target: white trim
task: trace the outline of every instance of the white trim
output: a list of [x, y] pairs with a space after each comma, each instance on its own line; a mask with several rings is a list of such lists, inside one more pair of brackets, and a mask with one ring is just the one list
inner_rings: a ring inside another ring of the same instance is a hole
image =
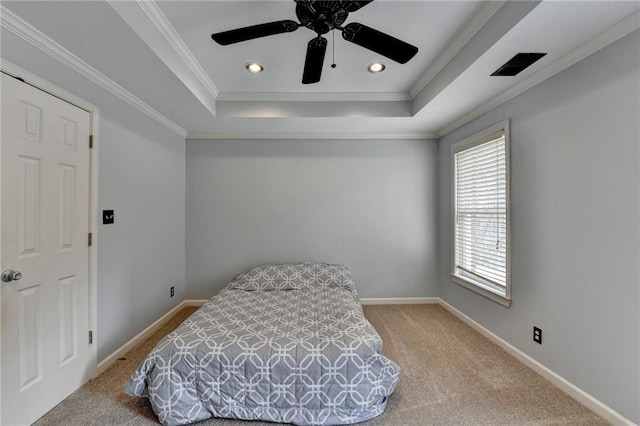
[[186, 139], [202, 140], [205, 139], [227, 140], [248, 139], [264, 139], [287, 140], [293, 139], [310, 140], [354, 140], [358, 139], [379, 140], [384, 140], [388, 139], [395, 140], [423, 140], [436, 139], [437, 135], [433, 133], [408, 132], [406, 133], [345, 133], [305, 132], [292, 132], [288, 133], [284, 132], [263, 132], [259, 133], [247, 132], [219, 133], [190, 133], [187, 134]]
[[90, 153], [90, 174], [89, 231], [93, 236], [93, 244], [89, 251], [89, 305], [88, 309], [89, 319], [89, 329], [93, 331], [94, 341], [89, 347], [89, 376], [93, 379], [97, 374], [97, 327], [98, 277], [97, 273], [98, 245], [98, 225], [99, 221], [98, 198], [98, 187], [99, 177], [98, 169], [99, 159], [99, 134], [100, 112], [98, 107], [67, 91], [12, 63], [6, 59], [0, 58], [0, 69], [11, 75], [22, 78], [27, 83], [54, 96], [66, 101], [90, 113], [90, 131], [93, 136], [94, 146]]
[[219, 96], [219, 90], [199, 63], [157, 4], [154, 0], [137, 0], [138, 6], [142, 9], [158, 30], [170, 44], [182, 60], [214, 99]]
[[90, 293], [90, 307], [89, 326], [92, 331], [93, 337], [93, 343], [90, 347], [92, 377], [96, 377], [98, 373], [97, 363], [99, 336], [97, 331], [98, 329], [98, 260], [99, 238], [98, 227], [101, 217], [99, 209], [99, 164], [100, 130], [100, 111], [97, 109], [91, 111], [92, 122], [91, 125], [91, 133], [93, 136], [93, 147], [91, 150], [90, 177], [91, 175], [90, 219], [89, 223], [93, 241], [90, 251], [89, 289]]
[[95, 84], [182, 137], [186, 137], [187, 131], [183, 128], [156, 110], [96, 69], [50, 38], [3, 6], [0, 6], [0, 25], [22, 39]]
[[481, 116], [562, 71], [623, 37], [640, 28], [640, 11], [636, 11], [572, 51], [541, 70], [503, 92], [499, 95], [451, 123], [437, 132], [439, 138], [444, 136], [473, 120]]
[[311, 93], [313, 92], [299, 93], [253, 92], [221, 92], [216, 100], [221, 101], [232, 101], [255, 102], [267, 101], [270, 102], [399, 102], [412, 100], [408, 92], [372, 92], [368, 93], [360, 92], [325, 92]]
[[185, 300], [177, 305], [165, 314], [143, 330], [126, 343], [100, 362], [97, 365], [98, 374], [101, 374], [105, 371], [121, 357], [131, 350], [139, 343], [154, 334], [158, 330], [176, 314], [187, 305]]
[[205, 304], [208, 300], [206, 299], [201, 300], [197, 299], [195, 300], [186, 300], [183, 302], [183, 306], [186, 307], [199, 307]]
[[135, 2], [108, 0], [107, 2], [124, 21], [140, 38], [147, 46], [168, 68], [206, 109], [214, 116], [216, 115], [216, 98], [219, 91], [207, 74], [167, 19], [156, 2]]
[[506, 140], [509, 136], [510, 119], [506, 119], [463, 139], [452, 144], [451, 149], [451, 154], [464, 150], [491, 140], [498, 137], [498, 132], [504, 132], [505, 138]]
[[475, 281], [463, 276], [450, 273], [451, 280], [455, 283], [466, 288], [508, 308], [510, 307], [511, 299], [506, 297], [505, 295], [498, 292], [494, 289], [478, 281]]
[[[208, 300], [193, 299], [189, 300], [184, 300], [146, 328], [103, 360], [97, 366], [98, 375], [107, 370], [110, 366], [141, 342], [152, 335], [158, 330], [173, 316], [182, 309], [186, 307], [199, 307], [205, 304]], [[405, 298], [365, 298], [360, 300], [363, 305], [381, 305], [385, 304], [389, 305], [400, 304], [435, 304], [439, 303], [439, 298], [427, 297], [409, 297]]]
[[[439, 297], [409, 297], [405, 298], [364, 298], [360, 300], [363, 305], [428, 304], [438, 304], [486, 338], [504, 350], [526, 366], [549, 381], [565, 393], [607, 421], [615, 425], [634, 425], [634, 423], [548, 368], [495, 334]], [[154, 333], [176, 313], [183, 308], [189, 306], [202, 306], [208, 300], [184, 300], [112, 354], [98, 364], [98, 372], [102, 373], [118, 359], [124, 355], [140, 342]]]
[[22, 78], [31, 85], [62, 99], [86, 111], [90, 112], [99, 110], [98, 107], [71, 93], [51, 83], [24, 69], [3, 58], [0, 58], [0, 69], [12, 75]]
[[[2, 422], [2, 415], [1, 417], [2, 409], [2, 364], [2, 328], [0, 323], [0, 422]], [[2, 259], [2, 251], [1, 247], [2, 235], [2, 197], [0, 197], [0, 264]], [[3, 302], [2, 301], [2, 291], [0, 288], [0, 318], [4, 318], [2, 311]], [[0, 177], [2, 173], [2, 155], [1, 157], [2, 150], [0, 146]], [[0, 118], [1, 116], [1, 101], [0, 103]], [[5, 265], [1, 265], [0, 268], [4, 268]], [[1, 193], [1, 184], [0, 186], [0, 195]], [[2, 64], [0, 62], [0, 67]], [[2, 89], [0, 86], [0, 90]]]
[[[359, 298], [362, 305], [384, 305], [407, 304], [435, 304], [439, 303], [439, 298], [435, 297], [404, 297], [400, 298]], [[189, 307], [187, 306], [198, 307], [203, 305], [209, 300], [192, 299], [194, 300], [186, 300], [182, 302], [182, 307]]]
[[[97, 323], [97, 289], [98, 285], [97, 268], [98, 249], [97, 240], [98, 206], [98, 166], [99, 162], [98, 149], [100, 114], [98, 107], [31, 73], [0, 57], [0, 69], [9, 74], [21, 78], [26, 83], [74, 105], [90, 113], [90, 132], [94, 139], [94, 147], [90, 152], [90, 166], [89, 175], [90, 179], [89, 222], [89, 232], [93, 232], [94, 244], [89, 249], [88, 274], [89, 286], [88, 299], [88, 324], [89, 330], [93, 330], [94, 340], [88, 347], [88, 376], [90, 380], [98, 375], [97, 360], [97, 341], [96, 337]], [[0, 6], [0, 12], [4, 13], [5, 9]]]
[[[450, 155], [451, 205], [452, 218], [451, 222], [450, 237], [452, 242], [450, 256], [451, 256], [450, 275], [453, 282], [465, 288], [504, 306], [509, 309], [511, 302], [511, 247], [512, 243], [511, 234], [511, 197], [510, 192], [511, 188], [510, 177], [510, 120], [507, 119], [474, 134], [451, 145]], [[505, 295], [500, 294], [477, 282], [461, 276], [456, 273], [455, 256], [456, 238], [455, 231], [456, 225], [455, 221], [456, 209], [456, 182], [455, 153], [465, 150], [477, 145], [487, 142], [500, 132], [504, 134], [505, 144], [506, 183], [505, 187], [506, 193], [506, 278]]]
[[633, 425], [633, 422], [623, 416], [592, 396], [579, 388], [561, 376], [512, 345], [442, 299], [439, 300], [440, 305], [472, 328], [483, 336], [503, 349], [526, 366], [549, 381], [555, 386], [568, 395], [607, 421], [615, 425]]
[[360, 303], [363, 305], [395, 305], [418, 304], [435, 304], [439, 303], [439, 298], [435, 297], [403, 297], [399, 298], [360, 298]]
[[411, 88], [409, 92], [410, 99], [413, 100], [445, 67], [484, 26], [506, 2], [505, 0], [499, 1], [490, 1], [484, 6], [479, 11], [458, 35], [448, 46], [445, 50], [416, 82]]

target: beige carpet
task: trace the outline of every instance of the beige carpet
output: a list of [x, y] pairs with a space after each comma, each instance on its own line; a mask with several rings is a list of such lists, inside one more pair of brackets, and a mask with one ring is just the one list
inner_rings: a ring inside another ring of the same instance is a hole
[[[384, 353], [402, 367], [401, 383], [390, 399], [384, 414], [362, 425], [607, 425], [605, 421], [572, 399], [456, 318], [438, 305], [404, 305], [382, 306], [365, 306], [365, 314], [381, 335], [385, 344]], [[185, 308], [152, 337], [143, 342], [105, 372], [85, 385], [38, 421], [35, 425], [146, 425], [159, 424], [146, 398], [129, 397], [122, 392], [123, 384], [147, 352], [151, 350], [157, 341], [173, 329], [193, 312], [195, 308]], [[271, 423], [210, 419], [198, 425], [271, 425]]]

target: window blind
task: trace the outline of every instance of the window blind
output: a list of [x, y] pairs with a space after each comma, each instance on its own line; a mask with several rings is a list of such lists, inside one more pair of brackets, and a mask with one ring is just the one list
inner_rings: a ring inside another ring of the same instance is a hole
[[506, 148], [504, 131], [491, 136], [487, 141], [455, 153], [455, 269], [454, 273], [493, 288], [504, 294], [507, 283], [507, 227]]

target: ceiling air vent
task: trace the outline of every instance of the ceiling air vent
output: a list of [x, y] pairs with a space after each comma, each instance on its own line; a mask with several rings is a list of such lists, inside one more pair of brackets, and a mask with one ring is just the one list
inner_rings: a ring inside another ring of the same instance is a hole
[[493, 76], [514, 76], [516, 75], [537, 61], [541, 58], [547, 54], [545, 53], [518, 53], [512, 58], [497, 70], [490, 75]]

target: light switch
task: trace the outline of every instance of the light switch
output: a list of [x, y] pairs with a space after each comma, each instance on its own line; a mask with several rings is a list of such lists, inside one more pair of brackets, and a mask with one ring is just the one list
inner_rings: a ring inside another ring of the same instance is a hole
[[103, 210], [103, 224], [113, 224], [114, 222], [114, 210]]

